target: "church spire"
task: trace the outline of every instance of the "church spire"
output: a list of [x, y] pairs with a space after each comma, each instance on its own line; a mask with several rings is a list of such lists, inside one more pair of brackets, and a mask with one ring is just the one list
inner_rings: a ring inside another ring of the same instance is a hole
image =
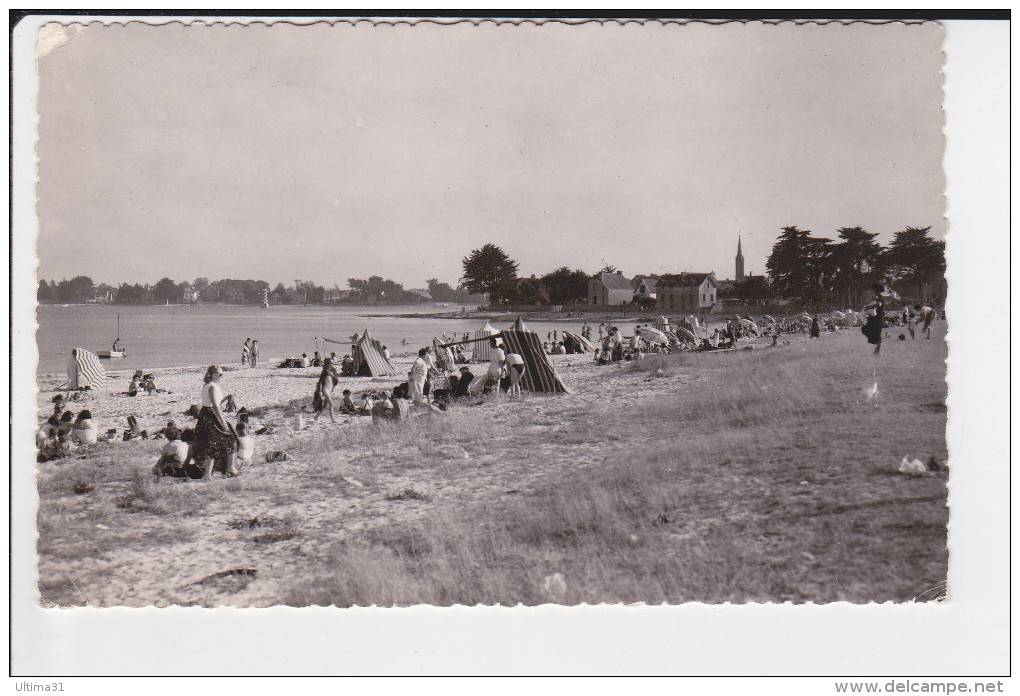
[[744, 278], [744, 258], [742, 254], [740, 235], [738, 233], [738, 247], [735, 262], [735, 279], [740, 280]]

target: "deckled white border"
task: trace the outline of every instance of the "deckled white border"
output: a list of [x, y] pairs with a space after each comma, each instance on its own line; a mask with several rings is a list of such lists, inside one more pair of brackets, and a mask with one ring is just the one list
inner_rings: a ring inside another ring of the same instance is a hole
[[[1008, 120], [1008, 22], [945, 22], [950, 295], [947, 304], [951, 322], [949, 441], [952, 465], [950, 606], [914, 605], [743, 606], [478, 608], [202, 610], [40, 609], [35, 605], [33, 408], [16, 408], [32, 402], [34, 371], [35, 216], [34, 211], [35, 39], [37, 27], [58, 17], [24, 19], [15, 32], [15, 198], [13, 236], [14, 386], [13, 431], [17, 437], [11, 472], [15, 491], [12, 584], [12, 674], [425, 674], [446, 673], [605, 674], [1002, 674], [1008, 669], [1008, 423], [1004, 373], [1009, 359], [1001, 328], [1008, 319]], [[159, 657], [159, 646], [187, 646], [178, 662]]]

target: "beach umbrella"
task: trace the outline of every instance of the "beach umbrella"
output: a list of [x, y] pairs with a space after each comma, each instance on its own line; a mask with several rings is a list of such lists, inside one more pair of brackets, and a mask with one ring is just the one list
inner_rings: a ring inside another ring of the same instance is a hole
[[770, 315], [763, 315], [763, 320], [768, 322], [774, 324], [778, 323], [775, 318]]
[[637, 328], [637, 333], [643, 338], [651, 343], [662, 344], [668, 344], [668, 338], [665, 333], [657, 329], [646, 327]]

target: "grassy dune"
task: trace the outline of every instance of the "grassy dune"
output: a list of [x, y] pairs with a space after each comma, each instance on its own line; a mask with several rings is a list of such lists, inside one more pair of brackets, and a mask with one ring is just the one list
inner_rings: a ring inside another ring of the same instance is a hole
[[[40, 476], [39, 544], [42, 600], [50, 604], [359, 605], [777, 601], [909, 601], [946, 579], [946, 474], [911, 478], [895, 471], [903, 455], [945, 462], [945, 342], [940, 340], [891, 343], [877, 360], [853, 334], [757, 351], [655, 357], [617, 369], [574, 364], [559, 369], [576, 395], [487, 402], [455, 409], [447, 419], [422, 419], [401, 427], [345, 427], [290, 442], [288, 465], [256, 465], [238, 479], [201, 483], [152, 482], [137, 472], [152, 461], [124, 442], [100, 456], [51, 468]], [[877, 381], [877, 397], [864, 394]]]

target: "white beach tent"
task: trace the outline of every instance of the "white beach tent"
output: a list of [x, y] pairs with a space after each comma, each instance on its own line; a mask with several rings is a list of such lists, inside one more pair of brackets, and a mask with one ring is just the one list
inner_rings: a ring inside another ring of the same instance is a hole
[[[472, 344], [472, 360], [478, 362], [487, 362], [491, 360], [492, 354], [491, 342], [487, 341], [477, 341]], [[479, 339], [500, 333], [487, 322], [484, 326], [474, 333], [474, 338]]]

